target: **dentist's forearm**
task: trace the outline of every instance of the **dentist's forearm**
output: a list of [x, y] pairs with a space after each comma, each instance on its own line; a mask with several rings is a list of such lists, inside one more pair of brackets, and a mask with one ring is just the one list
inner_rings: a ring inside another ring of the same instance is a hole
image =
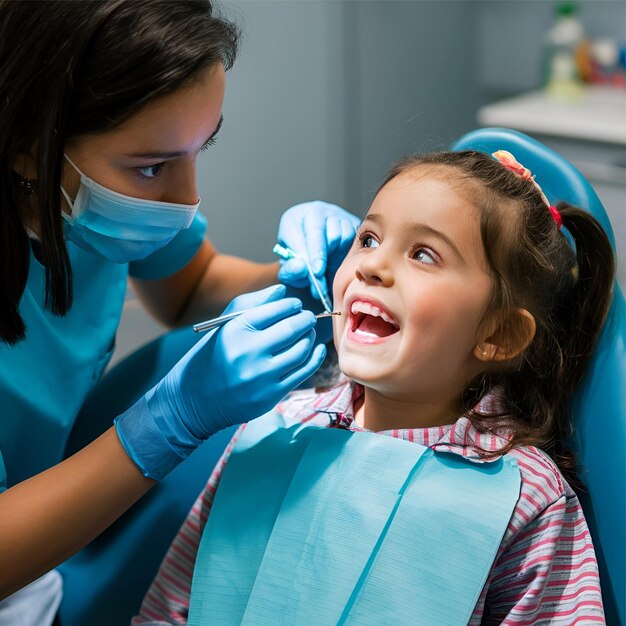
[[216, 254], [211, 260], [202, 278], [187, 304], [181, 316], [177, 322], [177, 326], [182, 326], [197, 322], [220, 314], [232, 299], [238, 295], [245, 293], [259, 290], [278, 282], [277, 276], [279, 267], [278, 262], [264, 264], [251, 261], [230, 255]]
[[23, 482], [0, 494], [0, 598], [4, 598], [56, 566], [95, 538], [153, 486], [155, 481], [145, 478], [127, 455], [118, 438], [114, 428], [111, 428], [91, 444], [63, 462]]
[[169, 327], [178, 327], [188, 325], [220, 314], [233, 298], [241, 294], [258, 290], [278, 282], [277, 278], [279, 266], [277, 262], [265, 264], [257, 263], [230, 255], [220, 254], [209, 241], [205, 240], [195, 256], [185, 267], [173, 275], [158, 280], [147, 280], [131, 279], [132, 284], [139, 299], [156, 320]]

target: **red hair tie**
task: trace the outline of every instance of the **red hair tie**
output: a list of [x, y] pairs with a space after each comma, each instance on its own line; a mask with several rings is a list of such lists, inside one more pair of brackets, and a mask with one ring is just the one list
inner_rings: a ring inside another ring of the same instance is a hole
[[491, 155], [507, 169], [511, 171], [524, 180], [528, 180], [532, 182], [541, 195], [553, 218], [559, 230], [562, 225], [562, 218], [559, 212], [555, 206], [551, 205], [547, 198], [529, 170], [519, 163], [511, 153], [505, 150], [498, 150]]
[[562, 218], [558, 210], [555, 206], [551, 205], [548, 206], [550, 212], [556, 223], [558, 229], [561, 229], [562, 225]]

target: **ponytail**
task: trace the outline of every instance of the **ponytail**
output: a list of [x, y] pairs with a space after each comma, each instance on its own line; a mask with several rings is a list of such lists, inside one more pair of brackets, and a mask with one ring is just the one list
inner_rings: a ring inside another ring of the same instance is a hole
[[563, 219], [563, 225], [572, 235], [576, 248], [576, 265], [572, 270], [576, 275], [571, 291], [560, 304], [557, 315], [562, 321], [561, 327], [562, 331], [561, 345], [564, 359], [561, 384], [570, 397], [581, 382], [607, 315], [611, 300], [615, 271], [615, 258], [608, 238], [599, 222], [589, 213], [565, 203], [560, 203], [557, 207]]
[[575, 456], [566, 443], [572, 436], [571, 403], [575, 391], [582, 381], [601, 331], [610, 305], [615, 273], [615, 258], [608, 238], [599, 222], [588, 212], [563, 202], [557, 205], [564, 227], [572, 236], [575, 252], [562, 231], [557, 235], [562, 241], [562, 252], [552, 256], [553, 270], [560, 278], [554, 285], [552, 306], [544, 321], [541, 335], [536, 338], [526, 356], [523, 369], [519, 372], [516, 397], [524, 396], [530, 414], [534, 416], [527, 436], [536, 436], [539, 431], [544, 439], [539, 445], [554, 458], [565, 477], [574, 487], [583, 487], [577, 477]]

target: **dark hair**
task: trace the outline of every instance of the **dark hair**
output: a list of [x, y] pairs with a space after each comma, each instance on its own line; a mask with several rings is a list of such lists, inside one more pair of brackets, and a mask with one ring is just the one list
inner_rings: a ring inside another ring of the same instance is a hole
[[19, 194], [12, 169], [18, 155], [30, 154], [36, 165], [37, 213], [41, 224], [42, 260], [46, 270], [46, 305], [55, 315], [64, 315], [72, 304], [72, 274], [62, 228], [60, 189], [64, 144], [81, 135], [113, 128], [132, 116], [148, 103], [186, 86], [211, 64], [222, 63], [229, 70], [236, 56], [239, 34], [237, 26], [215, 15], [210, 0], [64, 0], [2, 0], [0, 5], [0, 200], [2, 215], [0, 226], [0, 340], [12, 345], [25, 337], [25, 325], [19, 313], [19, 305], [27, 280], [29, 265], [29, 240], [23, 224]]
[[[401, 161], [391, 170], [382, 186], [408, 169], [427, 166], [436, 175], [461, 182], [461, 190], [480, 211], [480, 230], [489, 269], [495, 281], [486, 315], [496, 315], [506, 333], [515, 333], [517, 329], [505, 325], [514, 310], [523, 307], [534, 316], [536, 324], [535, 336], [527, 348], [517, 357], [503, 364], [494, 363], [468, 385], [462, 399], [462, 410], [479, 430], [495, 432], [504, 427], [512, 436], [502, 452], [521, 445], [536, 445], [551, 455], [567, 478], [576, 485], [575, 457], [565, 444], [571, 432], [569, 408], [573, 393], [583, 376], [610, 305], [615, 269], [615, 260], [609, 240], [598, 222], [590, 213], [565, 203], [557, 205], [564, 226], [574, 238], [576, 252], [559, 229], [541, 194], [531, 181], [523, 179], [486, 154], [473, 151], [460, 151], [411, 156]], [[497, 394], [498, 401], [484, 408], [478, 402], [490, 391]]]

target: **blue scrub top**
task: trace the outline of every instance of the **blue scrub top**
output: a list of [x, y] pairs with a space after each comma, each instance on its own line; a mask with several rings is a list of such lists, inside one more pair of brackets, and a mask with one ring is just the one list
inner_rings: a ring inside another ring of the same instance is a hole
[[29, 275], [20, 306], [20, 313], [26, 325], [26, 339], [14, 346], [0, 345], [0, 491], [47, 469], [63, 459], [66, 443], [76, 418], [87, 395], [100, 378], [113, 352], [129, 275], [144, 279], [163, 278], [181, 269], [195, 256], [202, 242], [206, 228], [206, 219], [198, 212], [190, 227], [177, 235], [168, 245], [142, 260], [128, 264], [117, 264], [83, 250], [71, 242], [67, 243], [73, 274], [73, 306], [65, 317], [54, 316], [44, 307], [45, 293], [45, 270], [31, 250]]

